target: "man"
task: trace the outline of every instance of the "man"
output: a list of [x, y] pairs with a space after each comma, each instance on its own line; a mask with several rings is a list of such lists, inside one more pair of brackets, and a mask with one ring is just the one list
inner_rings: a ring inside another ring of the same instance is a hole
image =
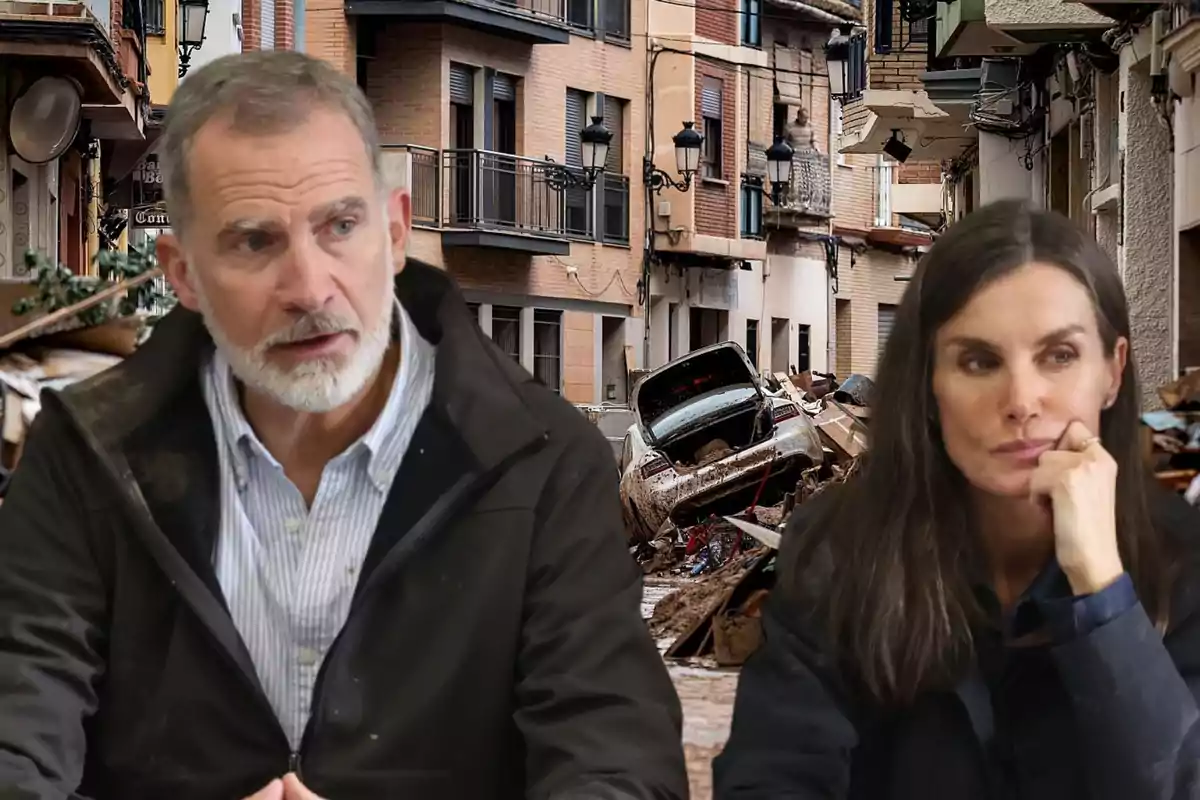
[[110, 372], [45, 400], [0, 515], [0, 797], [188, 800], [414, 798], [685, 798], [679, 703], [639, 613], [640, 575], [625, 551], [611, 451], [597, 429], [502, 354], [481, 334], [451, 281], [437, 269], [403, 260], [411, 214], [408, 194], [386, 188], [370, 106], [354, 84], [323, 63], [289, 51], [223, 57], [191, 75], [174, 96], [160, 150], [174, 235], [159, 238], [158, 255], [183, 307], [170, 313], [138, 353]]

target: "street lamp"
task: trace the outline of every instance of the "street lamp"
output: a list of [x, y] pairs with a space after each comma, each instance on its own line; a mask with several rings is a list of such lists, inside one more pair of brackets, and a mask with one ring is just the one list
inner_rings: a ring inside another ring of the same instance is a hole
[[548, 154], [544, 159], [553, 166], [547, 169], [546, 181], [554, 190], [561, 191], [567, 188], [577, 188], [592, 189], [599, 174], [603, 171], [606, 164], [613, 134], [603, 124], [603, 116], [593, 116], [591, 123], [580, 132], [580, 144], [583, 168], [581, 173], [557, 164]]
[[682, 181], [675, 180], [666, 172], [655, 167], [649, 154], [644, 163], [644, 181], [654, 192], [661, 192], [663, 188], [672, 188], [682, 192], [688, 191], [698, 170], [704, 138], [694, 127], [694, 121], [683, 122], [683, 129], [671, 138], [675, 147], [677, 170], [682, 177]]
[[781, 205], [785, 192], [790, 186], [792, 177], [794, 149], [781, 136], [777, 136], [773, 144], [766, 149], [767, 171], [771, 186], [771, 197], [773, 205], [777, 206]]
[[851, 84], [849, 72], [851, 62], [850, 58], [851, 42], [850, 37], [842, 35], [839, 31], [834, 31], [825, 48], [827, 69], [830, 89], [830, 95], [833, 99], [840, 100], [849, 96], [848, 88]]
[[179, 0], [177, 14], [177, 23], [179, 62], [178, 77], [183, 78], [189, 70], [191, 54], [203, 44], [205, 37], [205, 30], [209, 7], [209, 0]]

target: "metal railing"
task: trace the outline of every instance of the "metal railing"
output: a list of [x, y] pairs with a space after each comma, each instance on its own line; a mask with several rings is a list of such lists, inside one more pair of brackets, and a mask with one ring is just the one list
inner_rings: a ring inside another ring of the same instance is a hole
[[425, 227], [438, 227], [441, 223], [441, 194], [439, 153], [437, 149], [413, 145], [383, 145], [382, 150], [382, 162], [386, 177], [390, 185], [408, 188], [411, 196], [413, 225]]
[[453, 149], [444, 151], [442, 155], [445, 191], [443, 221], [444, 227], [498, 230], [559, 237], [567, 237], [564, 193], [552, 187], [552, 176], [562, 167], [543, 160], [482, 150]]
[[793, 158], [793, 168], [790, 189], [784, 207], [791, 210], [815, 216], [831, 216], [831, 177], [829, 156], [812, 149], [803, 149], [796, 152]]
[[542, 19], [558, 24], [566, 24], [567, 20], [566, 5], [567, 0], [466, 0], [466, 4], [484, 8], [493, 8], [503, 11]]

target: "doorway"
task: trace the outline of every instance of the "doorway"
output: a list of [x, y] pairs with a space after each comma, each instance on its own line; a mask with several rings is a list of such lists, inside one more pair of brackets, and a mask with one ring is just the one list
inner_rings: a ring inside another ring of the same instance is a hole
[[603, 402], [623, 403], [628, 401], [626, 348], [625, 347], [625, 317], [602, 316], [601, 345], [601, 398]]
[[773, 373], [789, 374], [789, 338], [788, 334], [789, 320], [785, 318], [772, 318], [771, 323], [772, 348], [771, 359], [771, 369]]
[[515, 157], [517, 152], [516, 79], [510, 76], [497, 73], [492, 76], [492, 86], [493, 90], [491, 136], [488, 148], [493, 153], [488, 157], [492, 162], [491, 169], [494, 206], [492, 210], [491, 221], [504, 226], [518, 227], [518, 187], [521, 183], [518, 176], [522, 166]]

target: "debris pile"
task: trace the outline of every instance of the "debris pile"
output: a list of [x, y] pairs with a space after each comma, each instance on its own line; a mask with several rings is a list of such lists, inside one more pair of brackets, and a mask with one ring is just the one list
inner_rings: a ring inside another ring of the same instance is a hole
[[1165, 409], [1145, 413], [1142, 417], [1144, 450], [1151, 468], [1161, 484], [1184, 495], [1192, 505], [1200, 505], [1200, 371], [1193, 371], [1173, 383], [1159, 389], [1158, 393]]
[[[730, 501], [740, 494], [714, 492], [714, 506], [694, 524], [680, 528], [669, 516], [654, 536], [642, 541], [631, 530], [632, 551], [646, 574], [681, 573], [695, 576], [721, 568], [757, 545], [754, 539], [737, 528], [730, 518], [752, 522], [766, 529], [781, 531], [793, 508], [830, 481], [841, 480], [866, 449], [871, 383], [865, 376], [853, 375], [841, 386], [832, 375], [805, 373], [789, 376], [779, 373], [762, 377], [768, 396], [792, 401], [810, 421], [820, 438], [824, 455], [822, 462], [784, 475], [771, 474], [771, 464], [760, 479], [756, 473], [750, 494], [744, 494], [743, 506], [730, 507]], [[730, 449], [725, 441], [716, 437], [699, 449], [691, 461], [673, 464], [678, 473], [687, 473], [728, 457]], [[769, 504], [760, 504], [768, 477], [775, 480]], [[732, 468], [723, 475], [729, 482], [744, 481], [745, 475]], [[780, 487], [779, 478], [789, 482]]]
[[[738, 540], [737, 549], [727, 553], [721, 563], [706, 574], [667, 595], [656, 605], [649, 623], [654, 638], [673, 640], [664, 653], [665, 657], [680, 659], [712, 659], [720, 666], [740, 666], [762, 641], [761, 614], [764, 602], [774, 584], [777, 548], [759, 543], [756, 538], [741, 532], [732, 522], [722, 521], [722, 530], [733, 531]], [[834, 476], [820, 482], [810, 473], [794, 494], [795, 506], [805, 502], [831, 486], [849, 479], [857, 470], [861, 459], [854, 457], [833, 466]], [[779, 508], [758, 510], [758, 524], [769, 534], [768, 527], [783, 532], [789, 511]], [[704, 562], [697, 558], [690, 569], [694, 575], [702, 571], [695, 566]]]

